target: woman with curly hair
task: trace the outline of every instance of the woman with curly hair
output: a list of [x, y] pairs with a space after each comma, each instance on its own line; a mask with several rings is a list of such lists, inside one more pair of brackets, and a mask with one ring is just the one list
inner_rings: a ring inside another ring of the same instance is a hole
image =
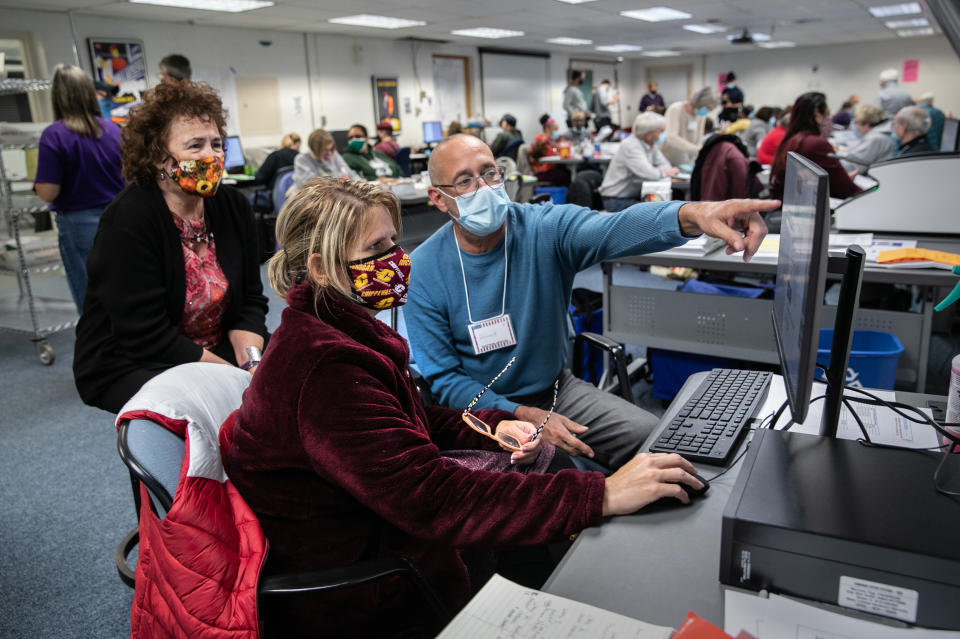
[[254, 373], [267, 335], [265, 324], [267, 301], [262, 292], [255, 227], [249, 204], [239, 192], [220, 185], [224, 162], [225, 117], [219, 97], [209, 85], [185, 82], [159, 85], [145, 93], [142, 105], [134, 109], [122, 134], [123, 175], [128, 185], [104, 211], [88, 260], [88, 290], [77, 331], [73, 376], [83, 402], [116, 413], [152, 376], [181, 363], [201, 361], [237, 366]]
[[51, 94], [56, 121], [44, 129], [39, 144], [38, 159], [34, 190], [56, 213], [60, 251], [70, 291], [79, 312], [82, 307], [87, 281], [85, 262], [96, 232], [99, 219], [106, 206], [124, 187], [121, 172], [120, 130], [117, 125], [101, 117], [93, 82], [80, 67], [61, 64], [54, 69]]

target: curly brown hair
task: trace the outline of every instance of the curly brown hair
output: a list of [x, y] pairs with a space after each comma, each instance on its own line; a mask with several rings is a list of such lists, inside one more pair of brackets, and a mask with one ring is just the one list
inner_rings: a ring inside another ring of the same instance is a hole
[[157, 165], [163, 162], [169, 155], [166, 144], [171, 124], [178, 117], [216, 123], [220, 136], [225, 138], [225, 112], [216, 90], [204, 83], [181, 82], [172, 84], [160, 84], [143, 93], [143, 102], [131, 111], [129, 120], [122, 132], [122, 155], [123, 159], [122, 174], [127, 183], [135, 183], [142, 186], [154, 183], [157, 175]]

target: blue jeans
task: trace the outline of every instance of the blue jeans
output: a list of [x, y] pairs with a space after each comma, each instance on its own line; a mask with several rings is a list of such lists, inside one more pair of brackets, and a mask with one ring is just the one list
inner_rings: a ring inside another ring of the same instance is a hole
[[58, 211], [56, 217], [60, 252], [72, 298], [79, 312], [81, 312], [87, 283], [86, 260], [98, 227], [100, 217], [105, 207], [98, 207], [84, 210], [66, 211]]
[[633, 198], [603, 198], [604, 208], [609, 212], [618, 212], [640, 202], [640, 200]]

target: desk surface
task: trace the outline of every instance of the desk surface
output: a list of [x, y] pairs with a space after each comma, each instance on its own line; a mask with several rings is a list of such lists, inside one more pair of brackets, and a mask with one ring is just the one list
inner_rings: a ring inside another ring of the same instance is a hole
[[[669, 251], [622, 258], [613, 261], [620, 263], [688, 267], [701, 270], [716, 270], [745, 273], [776, 274], [777, 259], [755, 258], [749, 262], [743, 262], [742, 254], [727, 255], [721, 247], [705, 256], [675, 255]], [[949, 270], [932, 268], [889, 268], [866, 265], [863, 281], [870, 282], [901, 284], [914, 284], [926, 286], [955, 286], [957, 279]], [[920, 236], [910, 239], [917, 239], [918, 247], [955, 253], [960, 252], [960, 238], [949, 238], [934, 236]], [[902, 239], [902, 236], [875, 234], [875, 239]]]
[[[678, 627], [690, 609], [718, 626], [723, 627], [723, 598], [719, 575], [722, 514], [743, 463], [742, 459], [723, 476], [712, 480], [709, 492], [688, 506], [676, 502], [652, 504], [638, 514], [610, 518], [600, 526], [584, 530], [542, 589], [547, 592], [590, 604], [651, 623]], [[708, 373], [699, 373], [690, 377], [660, 422], [666, 425]], [[699, 473], [708, 479], [721, 471], [721, 467], [696, 464]], [[907, 394], [914, 401], [927, 396]]]

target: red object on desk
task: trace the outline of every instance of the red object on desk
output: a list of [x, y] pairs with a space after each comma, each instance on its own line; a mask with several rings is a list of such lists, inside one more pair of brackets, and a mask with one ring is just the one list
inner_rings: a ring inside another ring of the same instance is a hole
[[[670, 639], [735, 639], [713, 624], [703, 619], [693, 612], [688, 610], [687, 618], [683, 623], [674, 633]], [[736, 639], [755, 639], [751, 634], [742, 631], [737, 635]]]

